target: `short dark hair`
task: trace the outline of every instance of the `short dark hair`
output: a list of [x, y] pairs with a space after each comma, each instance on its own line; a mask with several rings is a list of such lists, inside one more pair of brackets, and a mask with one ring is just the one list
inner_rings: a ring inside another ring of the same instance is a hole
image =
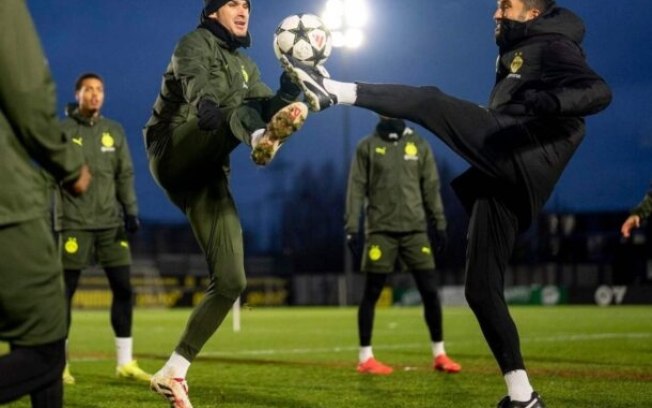
[[553, 6], [554, 2], [554, 0], [523, 0], [523, 4], [524, 4], [526, 10], [530, 10], [534, 8], [535, 8], [541, 11], [542, 13], [546, 11], [551, 7]]
[[104, 85], [104, 81], [102, 77], [98, 74], [92, 72], [88, 72], [80, 75], [77, 79], [75, 83], [75, 92], [79, 91], [82, 87], [83, 83], [86, 79], [96, 79], [103, 83]]

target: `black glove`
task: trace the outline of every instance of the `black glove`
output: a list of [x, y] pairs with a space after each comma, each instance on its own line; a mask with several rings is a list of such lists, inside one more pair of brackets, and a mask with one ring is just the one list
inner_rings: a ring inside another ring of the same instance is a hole
[[558, 114], [560, 111], [560, 106], [556, 97], [550, 93], [545, 91], [533, 89], [528, 89], [514, 95], [511, 102], [501, 107], [499, 112], [512, 115], [531, 115], [542, 116]]
[[124, 221], [125, 223], [125, 230], [130, 233], [134, 233], [138, 231], [140, 228], [140, 222], [137, 216], [133, 215], [129, 215], [127, 214]]
[[209, 98], [201, 98], [197, 106], [198, 125], [201, 130], [209, 131], [219, 129], [222, 125], [225, 119], [223, 113], [219, 110], [219, 105]]
[[359, 235], [356, 231], [356, 233], [347, 233], [346, 236], [346, 243], [354, 258], [359, 258], [361, 250], [360, 244], [361, 244], [359, 237]]
[[448, 244], [448, 240], [447, 231], [443, 229], [434, 229], [433, 245], [435, 249], [435, 255], [441, 255], [446, 249]]
[[537, 115], [546, 115], [559, 113], [560, 109], [559, 102], [555, 96], [548, 92], [539, 90], [530, 89], [523, 92], [520, 97], [525, 105], [527, 113]]
[[280, 77], [280, 86], [279, 90], [283, 95], [289, 99], [294, 100], [298, 98], [301, 93], [301, 88], [293, 82], [288, 74], [284, 71]]

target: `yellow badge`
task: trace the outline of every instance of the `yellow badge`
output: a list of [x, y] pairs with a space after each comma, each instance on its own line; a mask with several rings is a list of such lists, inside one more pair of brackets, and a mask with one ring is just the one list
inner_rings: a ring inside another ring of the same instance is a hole
[[241, 65], [241, 70], [244, 82], [246, 87], [249, 81], [249, 75], [246, 70], [244, 65]]
[[73, 143], [79, 145], [79, 146], [83, 146], [83, 139], [80, 135], [79, 137], [75, 138], [74, 137], [71, 139]]
[[378, 261], [382, 256], [382, 252], [379, 246], [375, 245], [372, 245], [369, 250], [368, 255], [370, 260], [373, 261]]
[[385, 155], [386, 153], [386, 147], [376, 147], [375, 150], [376, 153], [381, 155]]
[[110, 148], [114, 146], [115, 142], [112, 136], [107, 132], [106, 132], [102, 134], [101, 141], [103, 147]]
[[425, 254], [431, 254], [432, 252], [431, 253], [431, 248], [427, 246], [423, 246], [425, 247], [422, 247], [421, 252]]
[[406, 156], [413, 156], [411, 157], [417, 156], [418, 152], [417, 146], [412, 142], [408, 142], [405, 147], [405, 152]]
[[70, 254], [74, 254], [74, 253], [78, 252], [79, 248], [78, 246], [77, 239], [74, 237], [69, 237], [64, 246], [65, 251]]
[[524, 63], [523, 55], [521, 52], [517, 52], [514, 58], [511, 63], [510, 68], [511, 73], [517, 73], [522, 67]]
[[119, 243], [121, 247], [128, 248], [129, 248], [129, 245], [127, 241], [120, 241]]

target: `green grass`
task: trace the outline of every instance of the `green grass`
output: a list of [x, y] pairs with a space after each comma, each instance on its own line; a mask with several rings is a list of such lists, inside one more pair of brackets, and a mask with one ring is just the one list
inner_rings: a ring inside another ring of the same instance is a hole
[[[356, 312], [355, 308], [259, 308], [242, 310], [242, 332], [233, 333], [230, 317], [206, 346], [191, 368], [188, 377], [191, 399], [195, 407], [245, 408], [264, 407], [299, 408], [336, 407], [416, 407], [460, 408], [494, 407], [505, 391], [502, 378], [471, 312], [463, 307], [444, 308], [446, 345], [449, 354], [463, 364], [463, 371], [458, 376], [432, 372], [430, 347], [420, 308], [377, 309], [374, 345], [375, 356], [394, 367], [396, 371], [389, 377], [362, 376], [356, 373], [357, 349]], [[532, 383], [552, 408], [601, 408], [652, 407], [652, 307], [513, 307], [511, 311], [519, 327], [523, 352]], [[114, 377], [113, 341], [107, 311], [75, 311], [70, 346], [72, 369], [78, 383], [65, 389], [65, 405], [70, 408], [119, 407], [166, 407], [165, 400], [149, 391], [146, 384], [120, 381]], [[134, 326], [135, 352], [141, 366], [152, 373], [168, 358], [184, 326], [189, 310], [136, 310]], [[29, 407], [26, 398], [8, 407]]]

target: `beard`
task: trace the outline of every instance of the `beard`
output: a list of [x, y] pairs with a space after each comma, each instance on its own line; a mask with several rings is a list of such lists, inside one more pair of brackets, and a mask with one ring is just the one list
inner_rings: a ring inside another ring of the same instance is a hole
[[494, 35], [496, 43], [500, 48], [508, 47], [523, 38], [527, 33], [527, 29], [528, 27], [527, 22], [505, 19], [499, 19], [497, 23]]

